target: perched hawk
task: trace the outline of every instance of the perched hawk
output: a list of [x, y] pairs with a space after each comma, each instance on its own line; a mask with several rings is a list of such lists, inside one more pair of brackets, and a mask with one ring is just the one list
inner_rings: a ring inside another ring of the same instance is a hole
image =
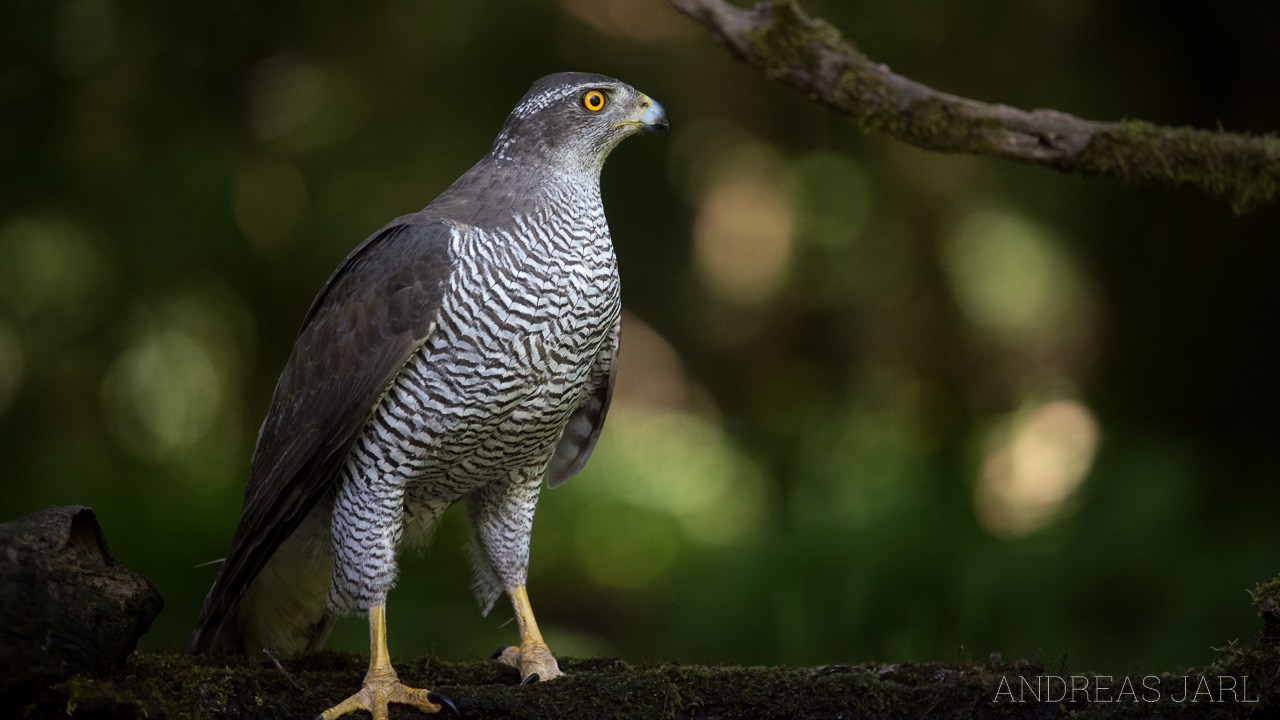
[[472, 553], [478, 598], [486, 613], [504, 589], [513, 601], [522, 644], [502, 654], [527, 679], [549, 680], [562, 674], [538, 630], [525, 588], [531, 524], [543, 476], [553, 488], [580, 470], [593, 450], [610, 402], [619, 340], [619, 278], [599, 190], [600, 171], [610, 150], [632, 133], [669, 127], [661, 105], [619, 80], [595, 74], [562, 73], [539, 79], [511, 113], [488, 154], [422, 211], [399, 217], [369, 237], [343, 261], [316, 297], [305, 319], [259, 434], [239, 526], [189, 643], [194, 651], [319, 648], [337, 616], [367, 611], [371, 630], [371, 663], [361, 691], [322, 715], [328, 720], [361, 708], [383, 719], [388, 701], [406, 703], [435, 713], [444, 697], [400, 685], [386, 651], [384, 605], [397, 573], [397, 553], [403, 543], [426, 538], [447, 506], [464, 499], [474, 531]]

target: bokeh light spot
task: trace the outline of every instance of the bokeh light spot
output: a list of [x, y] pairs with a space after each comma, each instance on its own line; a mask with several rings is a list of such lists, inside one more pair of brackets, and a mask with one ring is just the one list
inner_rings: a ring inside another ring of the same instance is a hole
[[121, 444], [136, 453], [156, 459], [168, 458], [176, 451], [193, 445], [210, 427], [217, 411], [220, 389], [217, 375], [207, 353], [189, 336], [175, 330], [150, 333], [124, 352], [105, 377], [103, 389], [111, 432]]
[[761, 471], [731, 445], [722, 430], [712, 422], [687, 412], [649, 412], [621, 409], [610, 413], [608, 429], [602, 436], [589, 468], [593, 479], [587, 484], [592, 492], [598, 492], [607, 498], [657, 510], [676, 518], [691, 540], [713, 545], [729, 545], [754, 536], [762, 511], [764, 480]]
[[216, 284], [186, 292], [138, 312], [127, 344], [103, 378], [101, 394], [106, 425], [113, 438], [124, 448], [148, 461], [179, 461], [188, 466], [180, 477], [207, 490], [235, 479], [243, 467], [242, 409], [235, 392], [253, 349], [252, 321], [239, 298], [227, 287]]
[[1081, 323], [1085, 296], [1081, 276], [1073, 261], [1044, 229], [1024, 218], [1007, 212], [986, 210], [972, 213], [962, 219], [948, 238], [944, 250], [943, 265], [963, 311], [974, 324], [1007, 341], [1017, 342], [1074, 328]]
[[106, 296], [114, 278], [111, 260], [99, 248], [98, 244], [77, 225], [66, 220], [19, 217], [11, 220], [0, 229], [0, 302], [13, 310], [15, 315], [37, 325], [41, 333], [57, 335], [81, 330], [106, 309]]
[[798, 238], [803, 242], [823, 247], [838, 247], [852, 244], [861, 232], [869, 215], [871, 203], [871, 185], [862, 167], [850, 157], [833, 153], [814, 153], [801, 158], [789, 165], [786, 179], [790, 197], [795, 211]]
[[709, 287], [716, 296], [732, 304], [753, 305], [765, 303], [780, 290], [786, 277], [793, 242], [793, 212], [777, 172], [769, 163], [726, 163], [736, 171], [721, 173], [702, 199], [694, 224], [694, 249], [696, 266]]
[[993, 534], [1002, 537], [1017, 537], [1029, 534], [1046, 526], [1058, 516], [1086, 478], [1095, 458], [1100, 434], [1097, 420], [1082, 403], [1068, 399], [1059, 399], [1032, 406], [995, 428], [989, 437], [987, 451], [975, 493], [975, 509], [981, 525]]
[[622, 337], [626, 339], [620, 346], [618, 370], [612, 403], [613, 408], [678, 409], [684, 407], [690, 398], [690, 385], [677, 352], [664, 338], [632, 313], [624, 311], [622, 318]]

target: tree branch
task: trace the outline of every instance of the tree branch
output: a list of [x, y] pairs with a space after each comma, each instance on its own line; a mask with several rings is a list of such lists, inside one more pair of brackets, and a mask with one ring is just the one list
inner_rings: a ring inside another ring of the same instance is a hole
[[1236, 214], [1248, 213], [1280, 199], [1280, 140], [1273, 135], [1259, 136], [1160, 126], [1144, 121], [1099, 122], [1084, 120], [1062, 112], [1040, 109], [1029, 112], [1003, 105], [985, 103], [944, 93], [892, 72], [887, 66], [870, 61], [826, 22], [806, 16], [794, 0], [774, 0], [759, 3], [752, 9], [738, 9], [721, 0], [669, 0], [670, 4], [717, 35], [736, 57], [813, 99], [851, 116], [864, 132], [886, 134], [924, 150], [992, 156], [1083, 175], [1110, 177], [1131, 185], [1165, 189], [1192, 189], [1228, 200]]

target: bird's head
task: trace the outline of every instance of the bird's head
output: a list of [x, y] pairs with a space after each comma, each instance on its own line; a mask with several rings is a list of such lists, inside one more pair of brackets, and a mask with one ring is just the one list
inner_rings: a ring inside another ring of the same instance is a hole
[[626, 137], [643, 131], [670, 130], [667, 116], [661, 105], [629, 85], [607, 76], [585, 73], [560, 73], [541, 78], [535, 83], [509, 116], [490, 153], [500, 161], [520, 162], [524, 158], [535, 157], [569, 171], [599, 171], [611, 150]]

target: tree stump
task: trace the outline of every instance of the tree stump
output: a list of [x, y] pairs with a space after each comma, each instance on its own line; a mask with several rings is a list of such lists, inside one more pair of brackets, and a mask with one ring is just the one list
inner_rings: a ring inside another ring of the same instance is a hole
[[0, 525], [0, 707], [11, 706], [33, 696], [38, 689], [77, 674], [102, 675], [121, 668], [164, 605], [162, 595], [147, 578], [115, 564], [92, 509], [78, 506], [52, 507]]

